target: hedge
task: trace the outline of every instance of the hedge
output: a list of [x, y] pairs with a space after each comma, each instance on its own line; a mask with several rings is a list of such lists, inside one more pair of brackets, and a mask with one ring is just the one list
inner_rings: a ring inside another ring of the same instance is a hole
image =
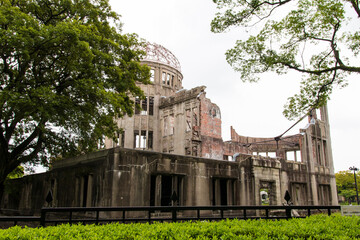
[[276, 220], [225, 220], [217, 222], [202, 221], [194, 222], [186, 222], [142, 224], [138, 223], [128, 224], [82, 225], [71, 225], [67, 224], [42, 228], [33, 228], [16, 226], [4, 230], [0, 230], [0, 239], [106, 239], [355, 239], [360, 238], [360, 216], [345, 217], [338, 215], [329, 216], [321, 215], [315, 215], [304, 219]]

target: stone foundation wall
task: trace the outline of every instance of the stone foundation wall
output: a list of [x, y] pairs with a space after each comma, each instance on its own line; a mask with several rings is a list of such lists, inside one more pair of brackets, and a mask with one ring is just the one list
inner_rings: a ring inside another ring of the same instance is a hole
[[[288, 189], [297, 204], [312, 204], [316, 203], [331, 204], [332, 198], [331, 177], [325, 172], [310, 174], [305, 164], [295, 163], [258, 156], [240, 155], [233, 161], [216, 160], [212, 159], [121, 148], [117, 147], [71, 159], [55, 162], [51, 171], [41, 174], [32, 175], [10, 181], [11, 191], [7, 191], [1, 203], [1, 209], [13, 209], [22, 214], [38, 214], [41, 208], [49, 206], [55, 207], [132, 206], [166, 206], [173, 205], [196, 206], [223, 205], [260, 205], [264, 203], [260, 195], [262, 191], [267, 191], [269, 196], [268, 205], [280, 205], [284, 202], [283, 196]], [[54, 199], [50, 204], [45, 201], [47, 194], [51, 191]], [[319, 195], [314, 195], [314, 186], [318, 186]]]

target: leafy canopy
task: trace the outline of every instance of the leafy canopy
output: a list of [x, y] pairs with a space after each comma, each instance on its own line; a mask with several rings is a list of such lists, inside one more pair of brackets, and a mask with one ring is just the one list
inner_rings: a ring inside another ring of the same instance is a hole
[[[334, 86], [346, 86], [346, 77], [352, 73], [360, 73], [360, 67], [358, 56], [360, 49], [360, 16], [359, 1], [355, 0], [273, 0], [269, 1], [251, 0], [213, 0], [217, 5], [219, 11], [211, 23], [211, 30], [216, 33], [223, 32], [233, 27], [263, 27], [256, 35], [248, 37], [245, 41], [237, 40], [235, 47], [226, 52], [226, 58], [228, 62], [236, 71], [240, 72], [242, 81], [258, 81], [259, 74], [269, 71], [273, 71], [282, 75], [292, 69], [304, 74], [301, 83], [300, 93], [290, 97], [284, 111], [284, 115], [290, 119], [297, 117], [313, 108], [323, 106], [329, 99]], [[283, 18], [278, 17], [285, 14]]]
[[[335, 174], [338, 195], [345, 197], [347, 199], [355, 197], [356, 195], [355, 181], [353, 172], [349, 170], [345, 171], [340, 171], [336, 173]], [[358, 189], [360, 189], [360, 182], [359, 184], [360, 178], [360, 172], [356, 173]]]
[[136, 35], [122, 35], [119, 15], [112, 11], [107, 0], [0, 0], [0, 103], [1, 107], [0, 118], [0, 186], [7, 175], [23, 163], [46, 163], [49, 157], [66, 157], [80, 152], [96, 150], [99, 139], [104, 135], [113, 137], [118, 129], [113, 119], [133, 112], [133, 96], [144, 96], [136, 83], [147, 83], [150, 76], [149, 68], [139, 62], [144, 53], [141, 48], [142, 43]]

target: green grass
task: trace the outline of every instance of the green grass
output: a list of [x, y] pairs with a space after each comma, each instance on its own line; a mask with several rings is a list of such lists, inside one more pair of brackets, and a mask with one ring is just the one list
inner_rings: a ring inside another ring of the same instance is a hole
[[295, 219], [274, 221], [270, 220], [227, 220], [216, 222], [207, 222], [160, 223], [148, 224], [124, 224], [90, 225], [62, 225], [53, 227], [39, 228], [28, 228], [14, 227], [4, 230], [0, 230], [0, 239], [356, 239], [360, 238], [360, 216], [347, 217], [336, 215], [331, 216], [317, 215], [304, 219]]
[[[349, 205], [349, 203], [347, 202], [340, 202], [339, 205]], [[354, 206], [359, 204], [356, 203], [358, 202], [351, 202], [351, 205], [355, 205]]]

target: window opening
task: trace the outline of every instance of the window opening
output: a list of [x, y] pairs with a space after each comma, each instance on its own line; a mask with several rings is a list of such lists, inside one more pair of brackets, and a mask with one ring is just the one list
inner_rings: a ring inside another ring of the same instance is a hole
[[150, 186], [150, 206], [155, 206], [155, 201], [156, 185], [156, 180], [157, 176], [155, 175], [151, 175]]
[[141, 131], [140, 142], [140, 148], [146, 148], [146, 131]]
[[134, 130], [134, 148], [141, 148], [143, 149], [148, 148], [152, 148], [153, 142], [153, 131], [148, 131], [148, 136], [149, 140], [147, 142], [147, 131], [143, 130], [140, 133], [142, 134], [139, 134], [139, 132], [138, 130]]
[[134, 130], [134, 148], [139, 148], [140, 147], [139, 142], [140, 137], [139, 136], [139, 131], [138, 130]]
[[267, 153], [265, 152], [259, 152], [258, 155], [261, 156], [266, 157], [267, 155]]
[[319, 143], [317, 146], [317, 156], [319, 165], [321, 165], [321, 147]]
[[227, 197], [227, 180], [225, 179], [220, 179], [220, 187], [221, 201], [221, 205], [227, 205], [228, 202], [226, 201], [228, 200]]
[[168, 74], [167, 75], [167, 85], [170, 85], [170, 76], [172, 75]]
[[120, 146], [123, 147], [125, 146], [125, 130], [121, 135], [121, 142]]
[[286, 154], [286, 160], [291, 161], [295, 161], [295, 156], [294, 151], [287, 151]]
[[322, 121], [321, 117], [321, 114], [320, 109], [317, 109], [315, 110], [317, 119], [321, 119]]
[[261, 188], [260, 191], [261, 205], [269, 205], [269, 189], [265, 188]]
[[148, 131], [148, 148], [151, 149], [153, 148], [153, 131]]
[[158, 206], [158, 205], [162, 206], [181, 205], [182, 200], [183, 184], [183, 177], [176, 175], [152, 175], [150, 181], [150, 206]]
[[150, 81], [153, 82], [154, 82], [155, 78], [155, 71], [156, 70], [152, 69], [150, 71], [151, 76], [150, 77]]
[[171, 86], [175, 85], [174, 84], [174, 75], [171, 75]]
[[162, 175], [161, 186], [161, 206], [169, 206], [171, 205], [171, 201], [172, 187], [172, 178], [173, 177], [169, 176]]
[[97, 145], [98, 149], [104, 149], [105, 147], [105, 136], [103, 135], [101, 136], [100, 136], [97, 142]]
[[268, 157], [275, 158], [276, 158], [276, 152], [268, 152]]
[[166, 74], [164, 71], [162, 74], [162, 84], [164, 84], [165, 86], [166, 82]]
[[[273, 182], [265, 182], [261, 181], [260, 184], [259, 192], [260, 196], [260, 204], [263, 205], [275, 205], [276, 203], [276, 184]], [[267, 197], [266, 195], [267, 193]], [[263, 196], [264, 195], [266, 196]]]
[[149, 97], [149, 115], [153, 115], [154, 113], [154, 97]]
[[[226, 179], [218, 179], [216, 178], [212, 180], [212, 203], [214, 206], [217, 205], [228, 205], [230, 199], [231, 202], [231, 198], [232, 197], [228, 198], [229, 194], [229, 190], [231, 191], [234, 191], [233, 184], [230, 184], [233, 186], [229, 189], [228, 188], [228, 183], [232, 180]], [[233, 192], [231, 192], [230, 196], [234, 196]]]
[[140, 107], [140, 101], [139, 97], [136, 97], [135, 100], [135, 114], [140, 114], [140, 109], [141, 105]]
[[142, 102], [141, 106], [142, 110], [141, 111], [141, 115], [147, 115], [147, 108], [148, 110], [147, 105], [147, 96], [145, 99], [140, 102]]
[[223, 160], [232, 161], [233, 161], [233, 156], [231, 155], [223, 155]]
[[295, 153], [295, 159], [297, 162], [301, 162], [302, 160], [301, 155], [301, 151], [300, 150], [296, 150]]

